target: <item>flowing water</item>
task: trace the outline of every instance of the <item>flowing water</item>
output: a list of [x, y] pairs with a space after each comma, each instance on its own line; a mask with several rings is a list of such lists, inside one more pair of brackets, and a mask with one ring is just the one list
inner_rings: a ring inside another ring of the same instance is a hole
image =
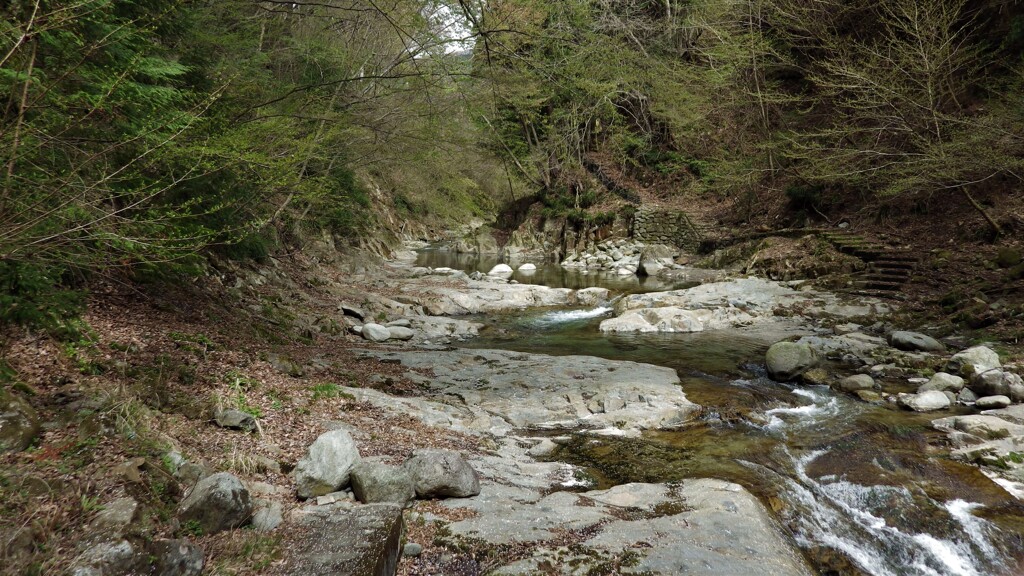
[[[577, 436], [556, 457], [586, 468], [601, 488], [628, 482], [660, 482], [699, 477], [715, 477], [740, 483], [759, 496], [804, 551], [810, 562], [822, 574], [896, 576], [940, 575], [973, 576], [1024, 574], [1024, 505], [975, 468], [952, 461], [930, 448], [940, 437], [927, 426], [932, 417], [865, 403], [825, 387], [795, 386], [773, 382], [763, 373], [763, 353], [779, 335], [720, 333], [603, 336], [597, 328], [601, 320], [612, 316], [610, 307], [582, 309], [543, 310], [481, 319], [491, 327], [467, 346], [550, 354], [583, 354], [663, 365], [677, 370], [688, 398], [705, 408], [699, 421], [680, 431], [650, 433], [639, 439]], [[553, 284], [580, 287], [570, 273], [548, 266], [540, 268], [537, 277], [561, 279]], [[444, 265], [469, 270], [487, 268], [487, 263], [457, 266], [428, 253], [422, 257], [421, 265]], [[641, 284], [618, 288], [595, 277], [589, 282], [623, 292], [644, 290]]]

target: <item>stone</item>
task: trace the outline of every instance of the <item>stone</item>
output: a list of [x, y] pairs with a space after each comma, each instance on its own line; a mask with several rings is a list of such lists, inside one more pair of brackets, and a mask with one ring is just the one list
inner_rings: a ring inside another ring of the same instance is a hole
[[360, 332], [363, 338], [372, 342], [383, 342], [387, 340], [391, 337], [390, 329], [379, 324], [373, 323], [367, 323], [362, 326], [361, 332]]
[[976, 394], [968, 388], [964, 387], [966, 388], [961, 389], [957, 396], [958, 402], [966, 404], [976, 402], [977, 398], [978, 398]]
[[154, 576], [198, 576], [202, 573], [204, 565], [204, 554], [202, 549], [187, 540], [156, 540], [149, 547], [149, 553], [152, 563], [152, 570], [145, 572]]
[[890, 345], [900, 350], [907, 351], [941, 352], [945, 351], [945, 346], [930, 336], [914, 332], [906, 331], [895, 331], [889, 334], [888, 341]]
[[9, 561], [18, 559], [31, 555], [36, 548], [36, 541], [37, 533], [32, 527], [22, 526], [4, 534], [5, 545], [0, 548], [0, 554]]
[[936, 391], [930, 391], [916, 394], [898, 394], [897, 403], [901, 406], [917, 412], [926, 412], [944, 409], [948, 408], [951, 404], [950, 400], [944, 392]]
[[415, 333], [412, 329], [406, 327], [397, 326], [388, 328], [390, 334], [390, 338], [395, 340], [406, 341], [410, 340], [414, 337]]
[[596, 306], [601, 303], [607, 301], [609, 296], [609, 292], [608, 288], [594, 287], [577, 290], [575, 294], [576, 303], [582, 306]]
[[947, 363], [946, 368], [946, 372], [967, 377], [995, 368], [999, 368], [1001, 364], [997, 353], [985, 346], [975, 346], [954, 354]]
[[404, 506], [408, 502], [415, 498], [416, 494], [415, 485], [413, 479], [404, 467], [396, 467], [381, 463], [364, 461], [356, 465], [351, 472], [351, 478], [352, 490], [356, 498], [362, 503], [392, 503]]
[[938, 372], [932, 376], [929, 380], [918, 388], [917, 392], [938, 391], [942, 391], [959, 392], [964, 386], [965, 382], [963, 378], [943, 372]]
[[537, 270], [537, 265], [530, 263], [525, 263], [521, 265], [516, 269], [520, 272], [532, 272]]
[[327, 432], [319, 436], [310, 447], [307, 454], [297, 465], [294, 473], [299, 497], [304, 499], [324, 495], [335, 491], [348, 484], [351, 469], [361, 460], [355, 443], [348, 432], [342, 429]]
[[824, 385], [828, 383], [829, 375], [825, 369], [821, 368], [813, 368], [808, 370], [801, 375], [801, 382], [807, 385]]
[[254, 514], [253, 513], [252, 524], [253, 529], [263, 532], [268, 532], [277, 528], [283, 521], [283, 512], [281, 503], [274, 501], [261, 501]]
[[509, 276], [513, 274], [513, 269], [509, 265], [505, 264], [496, 264], [487, 274], [488, 276], [497, 277], [502, 277]]
[[210, 534], [239, 527], [247, 523], [251, 518], [253, 507], [249, 492], [238, 478], [227, 472], [220, 472], [206, 477], [197, 484], [179, 506], [178, 515], [183, 524], [194, 523], [201, 529], [203, 534]]
[[769, 377], [777, 381], [789, 381], [794, 379], [818, 364], [818, 356], [809, 345], [790, 342], [777, 342], [768, 349], [765, 359]]
[[142, 474], [142, 469], [146, 463], [145, 459], [141, 457], [137, 457], [128, 460], [112, 468], [111, 473], [116, 476], [121, 478], [128, 482], [139, 484], [145, 483]]
[[421, 498], [453, 497], [462, 498], [474, 496], [480, 493], [480, 486], [477, 474], [461, 455], [456, 451], [433, 449], [416, 450], [402, 465], [414, 481], [416, 495]]
[[537, 458], [550, 456], [552, 454], [557, 450], [558, 446], [551, 439], [543, 439], [542, 441], [530, 448], [527, 452], [530, 456]]
[[291, 576], [321, 576], [329, 574], [371, 576], [391, 576], [395, 574], [402, 549], [401, 540], [403, 531], [402, 508], [396, 505], [379, 503], [347, 508], [337, 505], [304, 509], [296, 515], [296, 522], [307, 536], [300, 539], [289, 549], [289, 560], [283, 571]]
[[402, 551], [402, 555], [408, 557], [416, 557], [420, 555], [423, 550], [423, 546], [417, 543], [410, 542], [404, 546]]
[[102, 542], [88, 548], [76, 559], [70, 572], [72, 576], [108, 576], [129, 574], [135, 561], [135, 548], [126, 540], [119, 540], [110, 542]]
[[998, 369], [991, 369], [972, 375], [969, 385], [970, 389], [980, 397], [986, 396], [1005, 395], [1015, 402], [1024, 402], [1024, 382], [1018, 375]]
[[1012, 403], [1009, 397], [1002, 395], [997, 395], [995, 396], [987, 396], [979, 398], [975, 401], [975, 407], [982, 410], [1007, 408]]
[[28, 402], [4, 388], [0, 388], [0, 452], [19, 452], [29, 447], [34, 439], [40, 431], [41, 425], [38, 415]]
[[184, 484], [188, 486], [196, 484], [201, 480], [211, 475], [212, 471], [207, 466], [202, 463], [187, 462], [180, 466], [174, 476]]
[[833, 331], [836, 335], [840, 335], [840, 336], [852, 333], [856, 333], [860, 332], [863, 328], [863, 326], [855, 323], [844, 323], [842, 324], [838, 324], [833, 327]]
[[345, 489], [341, 491], [333, 492], [328, 494], [316, 497], [316, 506], [324, 506], [340, 502], [349, 502], [353, 500], [353, 494]]
[[102, 509], [97, 513], [96, 517], [90, 525], [89, 530], [90, 534], [101, 534], [106, 539], [123, 537], [127, 528], [136, 519], [139, 506], [137, 501], [129, 497], [122, 497], [105, 504]]
[[872, 390], [875, 386], [875, 381], [870, 375], [864, 374], [858, 374], [844, 378], [838, 382], [837, 387], [841, 390], [847, 392], [853, 392], [865, 390]]
[[267, 356], [267, 362], [277, 371], [293, 377], [301, 377], [305, 375], [305, 371], [300, 364], [285, 355], [270, 352]]
[[403, 318], [396, 320], [385, 323], [385, 327], [391, 328], [394, 327], [398, 327], [411, 328], [413, 322], [408, 318]]
[[856, 390], [854, 393], [859, 399], [865, 402], [870, 403], [878, 404], [883, 402], [884, 398], [878, 392], [871, 390], [865, 390]]
[[219, 427], [233, 429], [238, 429], [248, 431], [255, 429], [256, 425], [254, 416], [246, 412], [235, 409], [226, 409], [224, 410], [218, 410], [215, 415], [215, 421]]
[[995, 262], [1000, 268], [1011, 268], [1021, 263], [1022, 259], [1022, 254], [1019, 249], [1011, 247], [1003, 247], [998, 250]]
[[365, 321], [366, 316], [365, 312], [361, 309], [357, 307], [345, 304], [339, 304], [337, 308], [345, 315], [356, 319], [361, 322]]

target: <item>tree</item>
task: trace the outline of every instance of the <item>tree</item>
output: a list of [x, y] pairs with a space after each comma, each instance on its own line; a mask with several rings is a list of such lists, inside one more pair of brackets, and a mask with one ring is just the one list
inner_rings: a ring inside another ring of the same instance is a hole
[[[926, 3], [904, 0], [858, 3], [831, 1], [776, 0], [771, 17], [774, 25], [802, 54], [801, 65], [814, 89], [806, 102], [816, 123], [788, 133], [790, 161], [805, 181], [824, 184], [839, 183], [886, 197], [958, 190], [981, 212], [998, 234], [999, 226], [971, 196], [970, 187], [1000, 175], [1021, 175], [1022, 140], [1019, 119], [1006, 116], [997, 94], [985, 93], [985, 77], [997, 57], [979, 36], [984, 15], [965, 0], [940, 0]], [[993, 98], [987, 107], [980, 99]]]

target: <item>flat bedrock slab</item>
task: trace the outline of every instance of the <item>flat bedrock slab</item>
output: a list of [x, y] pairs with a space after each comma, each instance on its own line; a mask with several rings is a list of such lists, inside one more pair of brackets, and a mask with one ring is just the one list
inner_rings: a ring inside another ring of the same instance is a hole
[[[460, 501], [448, 500], [445, 505], [468, 508], [477, 512], [476, 516], [451, 524], [449, 538], [454, 544], [465, 538], [478, 538], [497, 545], [518, 542], [532, 543], [533, 557], [498, 569], [497, 574], [536, 574], [544, 564], [555, 566], [562, 574], [582, 574], [628, 550], [640, 557], [622, 569], [624, 574], [678, 575], [768, 574], [806, 575], [811, 573], [798, 550], [784, 537], [760, 502], [740, 485], [715, 479], [691, 479], [675, 484], [624, 484], [611, 489], [578, 493], [556, 492], [535, 501], [519, 501], [495, 487], [493, 497], [487, 498], [487, 490], [478, 498]], [[570, 560], [565, 558], [565, 548], [549, 542], [565, 529], [586, 531]], [[558, 556], [563, 562], [552, 562]]]
[[[474, 430], [502, 434], [518, 428], [608, 429], [617, 433], [635, 432], [646, 429], [670, 429], [683, 425], [699, 411], [699, 406], [689, 401], [681, 389], [679, 378], [672, 369], [641, 363], [613, 361], [587, 356], [552, 356], [493, 350], [432, 350], [428, 351], [368, 351], [367, 355], [386, 360], [397, 361], [410, 370], [406, 376], [423, 385], [430, 396], [456, 408], [462, 425]], [[415, 370], [432, 369], [433, 376], [426, 376]]]
[[789, 317], [817, 318], [823, 317], [846, 318], [887, 315], [890, 308], [876, 299], [845, 300], [826, 292], [799, 290], [782, 283], [752, 277], [704, 284], [688, 289], [630, 295], [620, 300], [615, 307], [617, 317], [603, 321], [599, 328], [604, 332], [696, 332], [775, 323], [786, 324]]

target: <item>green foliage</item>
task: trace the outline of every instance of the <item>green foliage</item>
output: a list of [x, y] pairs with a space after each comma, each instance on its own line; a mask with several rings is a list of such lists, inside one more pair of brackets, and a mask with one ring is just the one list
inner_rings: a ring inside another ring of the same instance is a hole
[[45, 267], [22, 262], [0, 260], [0, 329], [15, 325], [41, 329], [56, 335], [69, 337], [78, 335], [80, 326], [75, 320], [84, 308], [84, 296], [82, 292], [65, 287], [62, 269], [55, 267]]
[[251, 415], [255, 418], [262, 418], [263, 414], [259, 407], [250, 405], [248, 400], [247, 393], [253, 391], [259, 387], [259, 381], [245, 375], [238, 371], [232, 370], [226, 376], [231, 390], [234, 395], [234, 400], [235, 408]]
[[203, 536], [204, 532], [200, 522], [197, 520], [188, 520], [182, 524], [182, 528], [181, 529], [184, 534], [197, 538]]
[[807, 209], [818, 208], [822, 200], [822, 194], [825, 187], [818, 185], [804, 185], [792, 184], [784, 190], [786, 196], [794, 207], [798, 209]]
[[356, 399], [352, 395], [341, 390], [340, 386], [334, 383], [321, 383], [313, 386], [309, 389], [312, 393], [312, 400], [315, 401], [322, 399], [341, 398], [352, 400]]

